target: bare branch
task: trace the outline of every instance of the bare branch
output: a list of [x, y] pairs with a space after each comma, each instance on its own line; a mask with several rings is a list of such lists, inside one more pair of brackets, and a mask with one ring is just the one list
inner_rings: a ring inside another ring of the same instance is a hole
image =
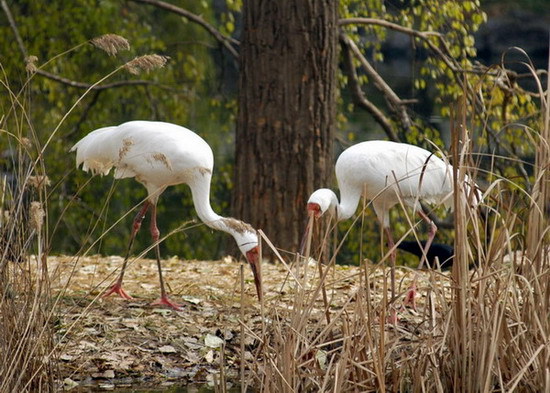
[[[453, 61], [452, 57], [448, 56], [449, 51], [444, 41], [443, 36], [441, 33], [429, 31], [419, 31], [399, 25], [394, 23], [379, 19], [371, 18], [348, 18], [339, 20], [339, 25], [343, 26], [345, 25], [354, 24], [377, 25], [415, 37], [422, 39], [431, 50], [435, 52], [454, 73], [457, 73], [460, 69], [459, 65]], [[432, 37], [437, 37], [442, 45], [443, 50], [435, 45], [430, 38]], [[461, 85], [461, 81], [459, 77], [457, 77], [457, 82]]]
[[438, 37], [447, 54], [449, 52], [443, 40], [443, 36], [440, 32], [424, 31], [420, 31], [405, 27], [394, 23], [379, 19], [371, 18], [348, 18], [339, 20], [339, 25], [344, 26], [344, 25], [355, 24], [376, 25], [380, 26], [415, 37], [422, 39], [433, 51], [439, 55], [449, 68], [455, 72], [458, 70], [458, 66], [451, 61], [440, 48], [436, 47], [429, 37]]
[[353, 63], [353, 58], [348, 41], [350, 39], [341, 33], [340, 38], [344, 62], [344, 71], [348, 77], [348, 83], [355, 103], [369, 112], [373, 117], [384, 130], [388, 137], [392, 140], [398, 142], [399, 140], [392, 126], [391, 122], [383, 113], [379, 108], [366, 98], [360, 86], [354, 64]]
[[[426, 46], [438, 56], [451, 71], [456, 82], [463, 90], [468, 92], [467, 96], [469, 101], [473, 104], [476, 111], [483, 111], [477, 100], [472, 100], [476, 95], [475, 91], [466, 80], [462, 78], [461, 74], [465, 72], [457, 61], [453, 58], [442, 34], [435, 32], [427, 31], [423, 32], [408, 28], [383, 20], [371, 18], [349, 18], [338, 21], [340, 25], [357, 24], [378, 25], [418, 38], [424, 42]], [[394, 101], [391, 95], [386, 97], [390, 99], [390, 102], [396, 103], [402, 105], [396, 107], [400, 116], [404, 122], [405, 126], [410, 125], [410, 121], [403, 105], [403, 101]], [[354, 43], [352, 48], [369, 73], [369, 68], [375, 70], [368, 63]], [[440, 44], [438, 45], [433, 41], [434, 36]], [[385, 92], [385, 88], [380, 89]]]
[[[92, 86], [92, 84], [76, 81], [48, 72], [38, 68], [33, 67], [33, 72], [44, 77], [69, 86], [81, 89], [91, 89], [97, 91], [126, 86], [152, 85], [157, 84], [151, 81], [141, 80], [136, 80], [120, 81], [108, 84]], [[5, 0], [0, 0], [0, 4], [6, 15], [19, 47], [24, 59], [29, 59], [28, 52], [20, 35], [17, 25]]]
[[98, 85], [94, 86], [91, 84], [86, 83], [72, 80], [67, 78], [56, 75], [40, 69], [36, 69], [36, 73], [42, 76], [60, 83], [73, 87], [81, 89], [89, 89], [97, 91], [127, 86], [154, 85], [156, 85], [156, 83], [152, 81], [142, 80], [131, 80], [119, 81], [107, 84]]
[[[452, 57], [442, 34], [437, 32], [429, 31], [419, 31], [390, 22], [384, 20], [372, 18], [346, 18], [339, 21], [340, 26], [355, 24], [374, 25], [380, 26], [418, 38], [424, 41], [428, 48], [438, 55], [448, 68], [452, 71], [459, 86], [469, 89], [472, 93], [470, 86], [463, 86], [464, 82], [460, 76], [460, 73], [472, 73], [478, 75], [486, 74], [497, 78], [497, 82], [500, 88], [511, 92], [513, 88], [509, 88], [502, 83], [500, 72], [497, 70], [493, 71], [488, 67], [481, 65], [476, 68], [467, 70], [462, 68]], [[514, 71], [503, 68], [503, 70], [509, 78], [515, 79], [533, 76], [529, 73], [523, 74], [519, 74]], [[526, 91], [517, 86], [517, 90], [538, 98], [538, 94]], [[437, 37], [440, 47], [434, 43], [431, 37]], [[538, 70], [541, 74], [545, 72], [544, 70]]]
[[92, 109], [97, 103], [102, 92], [101, 90], [96, 90], [93, 94], [90, 101], [85, 105], [79, 118], [74, 124], [71, 130], [63, 135], [64, 140], [71, 140], [74, 134], [75, 134], [80, 130], [81, 126], [87, 118], [89, 113]]
[[213, 26], [207, 22], [201, 17], [175, 5], [159, 0], [129, 0], [139, 3], [149, 4], [166, 10], [184, 17], [190, 21], [195, 23], [201, 26], [226, 48], [236, 59], [240, 56], [233, 45], [237, 45], [240, 43], [231, 37], [228, 37], [224, 35]]
[[352, 24], [357, 24], [376, 25], [417, 37], [424, 39], [426, 39], [430, 36], [436, 36], [441, 38], [442, 34], [438, 32], [426, 31], [423, 32], [408, 28], [394, 23], [379, 19], [369, 18], [362, 18], [358, 17], [356, 18], [348, 18], [339, 20], [339, 25], [342, 26]]
[[346, 43], [351, 51], [359, 61], [375, 85], [384, 95], [389, 105], [398, 116], [403, 126], [408, 131], [412, 125], [412, 122], [408, 114], [406, 105], [378, 73], [361, 52], [355, 43], [346, 35], [342, 33], [342, 38]]
[[16, 40], [25, 60], [28, 56], [28, 53], [24, 44], [17, 28], [17, 26], [9, 8], [5, 0], [1, 0], [0, 3], [4, 12], [5, 13]]

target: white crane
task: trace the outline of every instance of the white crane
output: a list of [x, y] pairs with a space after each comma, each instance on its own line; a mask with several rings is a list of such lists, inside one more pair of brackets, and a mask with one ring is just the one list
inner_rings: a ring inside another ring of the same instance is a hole
[[[317, 218], [327, 212], [335, 216], [337, 221], [345, 220], [351, 217], [357, 209], [361, 196], [370, 201], [387, 237], [388, 246], [391, 251], [391, 282], [392, 298], [395, 298], [395, 253], [393, 237], [390, 230], [389, 213], [390, 208], [401, 202], [414, 209], [417, 213], [429, 226], [428, 239], [423, 250], [429, 250], [437, 230], [435, 223], [423, 212], [420, 205], [421, 201], [437, 205], [443, 204], [448, 207], [452, 207], [453, 177], [453, 170], [452, 166], [430, 152], [414, 145], [385, 141], [366, 141], [352, 146], [342, 152], [336, 162], [335, 171], [341, 198], [340, 202], [332, 190], [325, 188], [319, 189], [312, 193], [307, 204], [308, 214]], [[415, 287], [414, 283], [406, 298], [414, 304]], [[476, 199], [480, 199], [480, 194], [476, 191]], [[465, 191], [469, 191], [470, 187], [466, 185]], [[306, 235], [311, 229], [307, 226]], [[424, 257], [419, 264], [422, 265]]]
[[155, 246], [160, 284], [161, 298], [153, 304], [165, 305], [179, 310], [180, 306], [169, 299], [166, 293], [162, 273], [158, 240], [160, 236], [156, 221], [156, 207], [159, 196], [169, 186], [185, 183], [190, 187], [195, 208], [200, 219], [209, 227], [229, 233], [233, 236], [240, 250], [250, 264], [254, 277], [258, 297], [261, 298], [261, 280], [258, 249], [258, 238], [256, 232], [250, 225], [236, 219], [221, 217], [212, 210], [210, 203], [210, 186], [214, 161], [211, 148], [200, 136], [185, 128], [171, 123], [147, 121], [130, 121], [117, 126], [101, 128], [91, 132], [72, 147], [71, 151], [76, 151], [77, 168], [83, 163], [83, 170], [96, 174], [107, 175], [114, 166], [114, 177], [118, 179], [133, 177], [147, 188], [148, 197], [134, 219], [126, 256], [118, 279], [104, 296], [116, 293], [123, 298], [132, 299], [122, 288], [123, 277], [133, 242], [147, 211], [151, 208], [151, 219], [150, 230]]

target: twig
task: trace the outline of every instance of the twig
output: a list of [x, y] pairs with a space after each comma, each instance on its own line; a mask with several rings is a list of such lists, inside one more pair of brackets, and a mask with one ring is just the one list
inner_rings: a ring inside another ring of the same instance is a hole
[[350, 39], [341, 33], [340, 38], [344, 62], [344, 71], [348, 77], [349, 82], [348, 83], [355, 103], [369, 112], [378, 123], [382, 127], [389, 138], [393, 141], [400, 141], [392, 126], [391, 122], [377, 106], [367, 99], [360, 86], [355, 68], [353, 64], [353, 59], [348, 40]]
[[119, 81], [107, 84], [98, 85], [94, 85], [83, 82], [76, 81], [57, 75], [48, 72], [37, 68], [36, 73], [47, 78], [69, 86], [81, 89], [88, 89], [98, 91], [128, 86], [154, 85], [158, 85], [155, 82], [146, 80], [131, 80]]
[[156, 7], [161, 8], [184, 17], [190, 21], [195, 23], [201, 26], [226, 48], [232, 55], [236, 59], [240, 56], [233, 45], [239, 45], [238, 41], [230, 37], [224, 35], [213, 26], [207, 22], [201, 17], [175, 5], [158, 0], [129, 0], [138, 3], [142, 3], [152, 5]]
[[63, 136], [66, 140], [70, 140], [73, 135], [77, 133], [87, 117], [90, 111], [95, 105], [98, 101], [98, 99], [101, 93], [101, 89], [97, 91], [96, 90], [88, 104], [84, 107], [79, 119], [72, 128], [72, 130], [67, 133]]
[[442, 34], [438, 32], [426, 31], [419, 31], [396, 24], [388, 21], [379, 19], [371, 18], [364, 18], [358, 17], [356, 18], [352, 18], [340, 19], [338, 23], [341, 26], [352, 24], [359, 24], [376, 25], [407, 34], [424, 39], [426, 39], [430, 36], [436, 36], [441, 38]]
[[412, 125], [412, 122], [407, 112], [407, 109], [405, 104], [378, 73], [361, 52], [353, 40], [343, 33], [341, 33], [342, 38], [340, 39], [345, 41], [351, 51], [359, 61], [369, 76], [373, 81], [375, 85], [384, 95], [389, 105], [399, 117], [404, 129], [409, 130]]
[[[102, 85], [92, 84], [76, 81], [45, 71], [39, 68], [38, 68], [33, 71], [37, 74], [60, 83], [73, 87], [81, 89], [88, 89], [97, 91], [120, 87], [134, 85], [132, 86], [143, 85], [155, 85], [155, 82], [144, 80], [134, 80], [120, 81]], [[21, 38], [17, 25], [5, 0], [0, 0], [0, 4], [5, 13], [9, 23], [24, 59], [28, 59], [28, 52], [22, 39]]]
[[5, 0], [1, 0], [0, 4], [5, 13], [11, 28], [14, 33], [15, 38], [20, 49], [25, 59], [28, 57], [28, 53], [20, 35], [17, 28], [15, 21], [7, 4]]

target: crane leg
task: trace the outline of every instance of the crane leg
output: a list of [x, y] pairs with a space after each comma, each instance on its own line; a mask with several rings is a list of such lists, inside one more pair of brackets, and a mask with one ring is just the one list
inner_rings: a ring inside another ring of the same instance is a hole
[[391, 297], [390, 304], [392, 305], [390, 309], [390, 315], [387, 321], [395, 325], [398, 321], [397, 312], [393, 304], [395, 297], [395, 282], [396, 260], [396, 250], [393, 249], [395, 244], [390, 230], [387, 226], [384, 228], [387, 238], [387, 244], [389, 249], [392, 250], [390, 256], [391, 263], [390, 270], [390, 279]]
[[174, 309], [178, 311], [182, 310], [181, 306], [176, 303], [172, 302], [168, 297], [166, 292], [163, 278], [162, 271], [160, 256], [160, 249], [159, 244], [160, 232], [157, 225], [157, 217], [156, 204], [153, 204], [152, 207], [150, 229], [151, 234], [153, 241], [155, 244], [155, 250], [160, 283], [161, 297], [156, 301], [151, 304], [154, 305], [164, 305]]
[[[429, 225], [428, 238], [425, 245], [422, 256], [419, 263], [418, 268], [420, 270], [423, 266], [425, 261], [428, 265], [427, 257], [427, 253], [435, 237], [437, 231], [437, 227], [433, 221], [422, 211], [418, 211], [419, 216]], [[405, 305], [409, 305], [416, 310], [416, 278], [417, 280], [416, 273], [414, 279], [404, 300]]]
[[131, 250], [136, 236], [141, 226], [141, 224], [151, 204], [149, 201], [145, 201], [142, 207], [136, 215], [133, 222], [131, 234], [125, 258], [118, 278], [114, 285], [102, 296], [106, 297], [114, 293], [116, 293], [123, 298], [129, 300], [134, 298], [126, 293], [122, 287], [122, 283], [125, 271]]
[[425, 245], [423, 254], [418, 267], [420, 270], [423, 266], [424, 262], [428, 263], [427, 258], [427, 253], [435, 237], [438, 228], [432, 220], [422, 211], [418, 211], [419, 216], [429, 225], [428, 238]]

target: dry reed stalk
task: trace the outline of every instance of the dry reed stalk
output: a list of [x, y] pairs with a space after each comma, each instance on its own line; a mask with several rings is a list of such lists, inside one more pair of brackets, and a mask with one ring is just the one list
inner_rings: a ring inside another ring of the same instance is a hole
[[[26, 71], [28, 78], [19, 92], [11, 91], [8, 80], [2, 80], [1, 85], [13, 102], [8, 113], [0, 118], [0, 129], [12, 140], [16, 157], [12, 165], [16, 186], [8, 187], [2, 184], [0, 230], [0, 376], [0, 392], [47, 392], [56, 390], [54, 382], [56, 376], [55, 359], [60, 346], [54, 344], [53, 320], [57, 303], [61, 295], [52, 300], [46, 261], [49, 240], [47, 207], [49, 195], [45, 190], [49, 183], [43, 158], [47, 148], [69, 115], [92, 89], [122, 69], [127, 69], [131, 72], [147, 71], [164, 65], [168, 58], [155, 55], [141, 56], [118, 68], [88, 88], [67, 111], [54, 129], [42, 144], [37, 143], [41, 138], [34, 134], [35, 127], [20, 120], [30, 121], [31, 114], [25, 113], [29, 105], [24, 100], [29, 97], [28, 90], [32, 79], [46, 64], [79, 48], [83, 43], [58, 55], [38, 67], [36, 56], [29, 56], [26, 60]], [[106, 35], [90, 42], [113, 56], [117, 51], [128, 49], [129, 45], [124, 38], [113, 35]]]
[[550, 392], [550, 346], [548, 337], [550, 337], [550, 322], [548, 315], [550, 308], [550, 281], [548, 277], [550, 273], [550, 222], [549, 218], [550, 202], [550, 86], [550, 57], [546, 76], [547, 82], [546, 88], [542, 87], [542, 82], [532, 64], [528, 64], [528, 69], [536, 82], [541, 103], [540, 128], [536, 136], [536, 151], [533, 177], [535, 181], [532, 190], [527, 228], [525, 257], [521, 272], [528, 283], [529, 293], [525, 293], [525, 303], [522, 314], [523, 320], [527, 328], [525, 336], [528, 340], [530, 356], [526, 357], [522, 368], [517, 371], [517, 376], [508, 387], [513, 390], [523, 378], [531, 378], [543, 391]]
[[[533, 138], [532, 148], [536, 153], [532, 185], [522, 188], [512, 180], [503, 178], [491, 166], [485, 175], [494, 180], [486, 186], [482, 214], [467, 201], [455, 193], [455, 258], [451, 276], [433, 271], [423, 274], [419, 290], [425, 294], [426, 303], [413, 317], [404, 317], [396, 327], [386, 323], [387, 295], [390, 291], [385, 271], [362, 262], [360, 276], [353, 278], [360, 283], [343, 301], [327, 295], [337, 290], [327, 278], [347, 234], [334, 247], [328, 263], [313, 278], [307, 271], [311, 251], [315, 260], [321, 260], [331, 240], [329, 224], [326, 232], [320, 234], [321, 244], [312, 251], [308, 239], [306, 254], [293, 277], [294, 302], [289, 310], [278, 309], [274, 301], [266, 304], [270, 322], [262, 339], [265, 344], [263, 355], [253, 371], [262, 383], [262, 391], [279, 392], [304, 391], [340, 392], [357, 391], [441, 392], [550, 391], [550, 297], [549, 224], [548, 220], [550, 143], [550, 88], [540, 89], [541, 105], [541, 127]], [[468, 131], [473, 128], [465, 98], [458, 107], [453, 120], [454, 137], [452, 158], [455, 168], [462, 170], [455, 173], [458, 189], [464, 172], [475, 179], [475, 167]], [[415, 233], [416, 221], [407, 215], [408, 233]], [[516, 207], [527, 198], [529, 208], [522, 211]], [[488, 156], [487, 160], [491, 163], [503, 157]], [[320, 310], [313, 304], [322, 304]]]
[[245, 311], [244, 307], [245, 289], [244, 270], [244, 266], [241, 262], [239, 273], [240, 283], [240, 379], [241, 393], [245, 393], [247, 390], [247, 385], [245, 375], [246, 364], [245, 347]]
[[[43, 170], [42, 161], [37, 167], [30, 156], [36, 153], [34, 146], [26, 141], [37, 140], [31, 125], [13, 120], [14, 112], [3, 119], [0, 128], [8, 130], [8, 134], [14, 139], [12, 147], [17, 161], [13, 163], [13, 183], [9, 186], [6, 181], [2, 187], [1, 199], [3, 216], [0, 231], [0, 373], [0, 392], [47, 392], [54, 391], [55, 366], [52, 313], [48, 272], [45, 263], [46, 257], [47, 231], [44, 224], [47, 219], [44, 198], [48, 182]], [[24, 110], [26, 104], [14, 105], [17, 110]], [[17, 101], [17, 95], [10, 92], [10, 97]]]

